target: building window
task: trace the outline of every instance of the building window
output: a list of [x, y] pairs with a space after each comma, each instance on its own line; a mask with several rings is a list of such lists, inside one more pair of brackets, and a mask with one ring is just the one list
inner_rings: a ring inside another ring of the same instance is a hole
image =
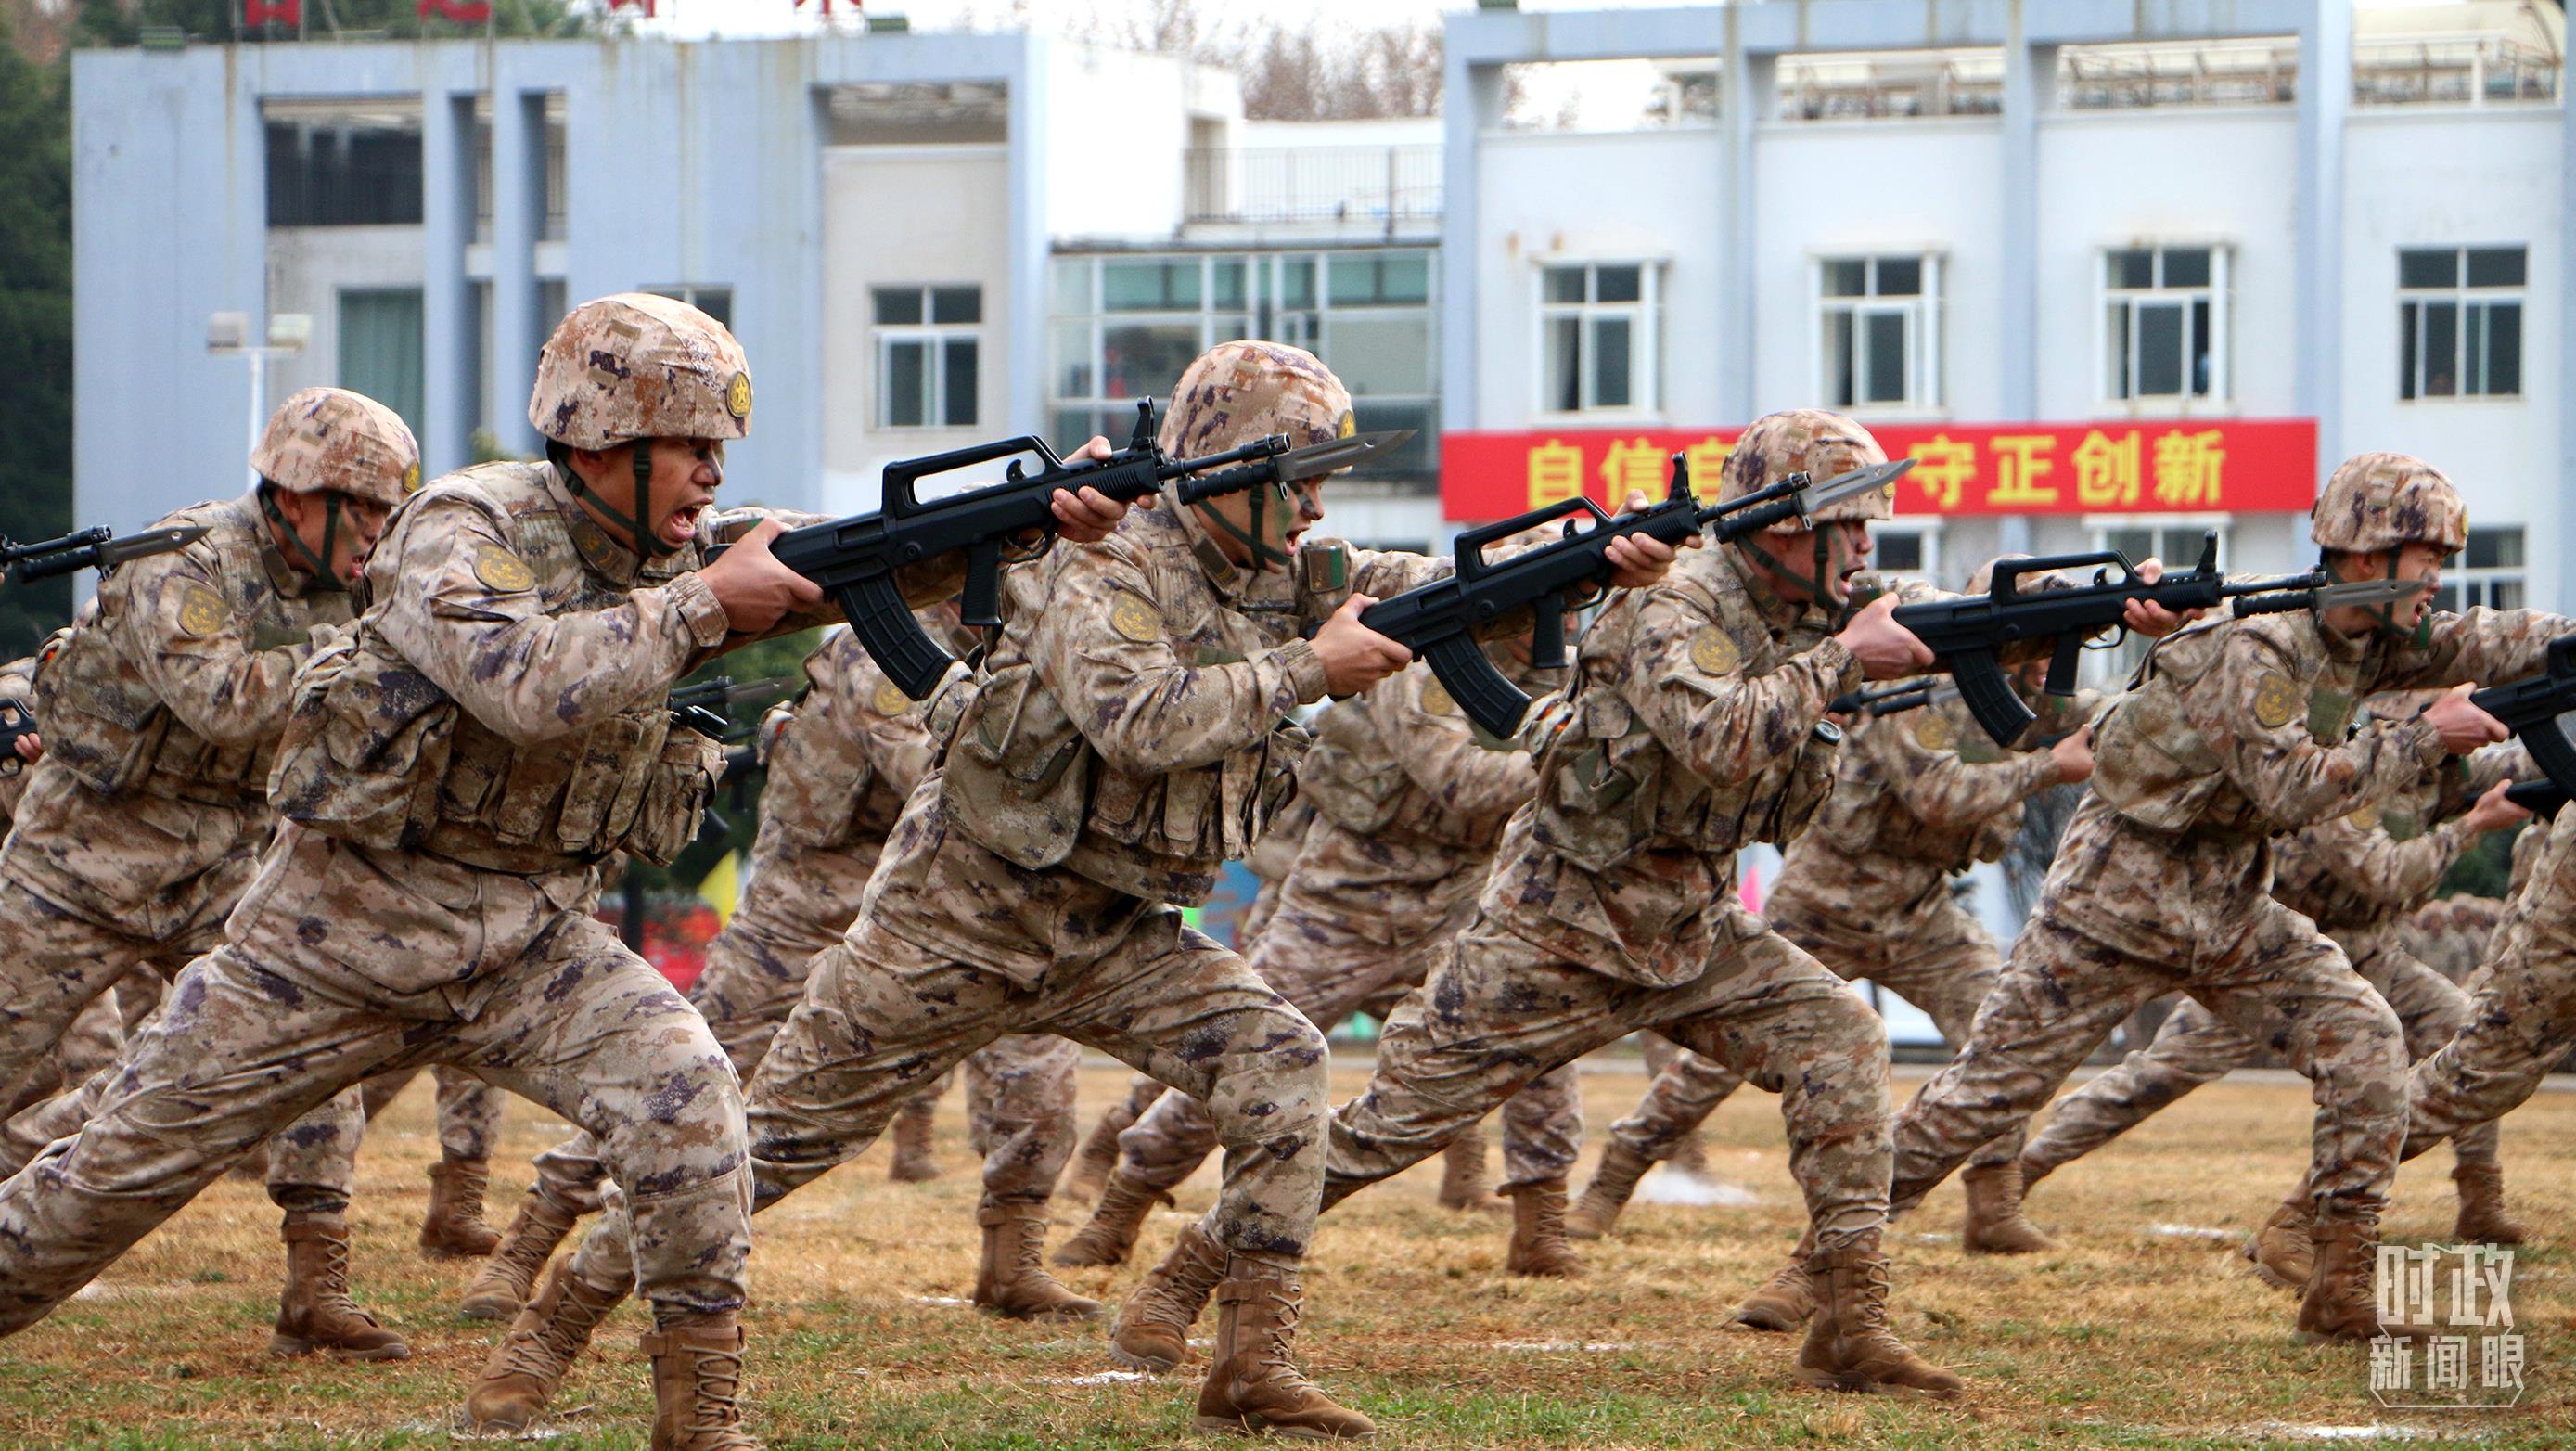
[[337, 340], [336, 344], [338, 384], [379, 401], [399, 414], [417, 437], [421, 431], [424, 408], [423, 293], [419, 288], [395, 289], [342, 289], [338, 294]]
[[2520, 395], [2526, 248], [2519, 247], [2404, 249], [2399, 252], [2400, 400], [2460, 396], [2516, 396]]
[[1659, 264], [1633, 262], [1548, 266], [1540, 268], [1541, 389], [1539, 412], [1553, 414], [1589, 412], [1655, 413], [1660, 407], [1659, 369], [1660, 335]]
[[555, 326], [563, 321], [565, 313], [572, 311], [572, 298], [564, 291], [564, 280], [559, 277], [539, 277], [537, 281], [537, 337], [548, 338], [555, 336]]
[[1817, 262], [1815, 279], [1820, 335], [1819, 392], [1829, 406], [1844, 409], [1887, 407], [1936, 408], [1940, 405], [1939, 257], [1909, 256], [1823, 258]]
[[1937, 582], [1941, 561], [1939, 524], [1933, 520], [1873, 524], [1870, 530], [1872, 570], [1882, 578], [1893, 580], [1917, 580], [1927, 583]]
[[1123, 442], [1134, 428], [1136, 399], [1164, 396], [1198, 354], [1224, 341], [1258, 337], [1314, 351], [1353, 393], [1358, 424], [1365, 429], [1415, 428], [1415, 438], [1370, 468], [1371, 476], [1426, 478], [1437, 471], [1436, 255], [1424, 249], [1354, 248], [1324, 251], [1168, 255], [1128, 254], [1061, 255], [1052, 266], [1049, 381], [1053, 436], [1067, 448], [1099, 433]]
[[662, 286], [649, 286], [638, 289], [648, 294], [663, 296], [691, 304], [707, 314], [730, 332], [733, 289], [729, 286], [681, 284]]
[[329, 118], [269, 117], [265, 124], [267, 224], [272, 227], [418, 225], [423, 219], [422, 132], [417, 114]]
[[2116, 400], [2225, 399], [2230, 396], [2227, 366], [2229, 251], [2214, 247], [2148, 247], [2111, 250], [2105, 253], [2103, 397]]
[[2436, 596], [2436, 609], [2455, 611], [2481, 606], [2504, 611], [2525, 608], [2524, 531], [2521, 525], [2472, 529], [2463, 554], [2443, 571], [2443, 583]]
[[979, 356], [982, 318], [980, 285], [879, 287], [871, 289], [878, 379], [877, 424], [878, 428], [972, 427], [978, 420]]
[[[2113, 516], [2090, 518], [2095, 550], [2117, 550], [2134, 564], [2156, 558], [2170, 573], [2196, 568], [2209, 535], [2217, 538], [2217, 567], [2224, 572], [2232, 558], [2232, 518], [2224, 514], [2203, 515]], [[2082, 678], [2086, 684], [2111, 686], [2129, 679], [2153, 642], [2132, 635], [2116, 648], [2089, 650]]]

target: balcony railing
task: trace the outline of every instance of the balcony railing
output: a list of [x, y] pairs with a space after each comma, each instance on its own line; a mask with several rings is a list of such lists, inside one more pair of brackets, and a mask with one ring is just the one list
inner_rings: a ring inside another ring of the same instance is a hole
[[1404, 223], [1430, 223], [1443, 215], [1442, 149], [1436, 145], [1376, 147], [1195, 148], [1185, 152], [1185, 218], [1191, 222], [1324, 222], [1375, 225], [1391, 232]]

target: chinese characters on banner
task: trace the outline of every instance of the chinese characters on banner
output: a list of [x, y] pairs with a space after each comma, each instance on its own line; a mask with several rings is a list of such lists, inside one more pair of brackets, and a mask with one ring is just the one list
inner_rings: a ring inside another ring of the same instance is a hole
[[[1892, 457], [1914, 456], [1919, 462], [1898, 486], [1898, 515], [1952, 515], [2306, 511], [2315, 497], [2316, 436], [2314, 420], [2189, 419], [2028, 425], [1885, 425], [1871, 430]], [[1441, 490], [1444, 516], [1451, 521], [1487, 523], [1582, 494], [1609, 505], [1633, 489], [1661, 499], [1667, 487], [1670, 454], [1684, 454], [1697, 493], [1713, 498], [1721, 469], [1741, 429], [1449, 432], [1442, 437]]]

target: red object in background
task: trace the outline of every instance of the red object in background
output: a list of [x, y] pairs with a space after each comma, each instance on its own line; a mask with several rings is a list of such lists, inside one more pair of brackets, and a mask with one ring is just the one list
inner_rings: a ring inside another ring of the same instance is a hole
[[[1893, 459], [1913, 455], [1919, 463], [1897, 486], [1898, 517], [1986, 515], [2308, 511], [2316, 495], [2315, 421], [2193, 418], [2006, 425], [1886, 424], [1870, 429]], [[1446, 432], [1440, 444], [1443, 517], [1460, 522], [1496, 521], [1582, 494], [1609, 506], [1635, 488], [1660, 501], [1668, 488], [1670, 454], [1686, 454], [1695, 491], [1710, 500], [1740, 428]]]
[[620, 8], [629, 3], [640, 3], [647, 18], [653, 18], [656, 14], [656, 0], [608, 0], [609, 5], [612, 10]]
[[434, 14], [456, 23], [479, 25], [490, 21], [492, 6], [484, 0], [419, 0], [415, 12], [424, 19]]
[[271, 22], [293, 27], [301, 24], [301, 0], [244, 0], [243, 17], [245, 25], [254, 27]]
[[[686, 993], [705, 970], [705, 949], [722, 928], [713, 908], [698, 903], [678, 910], [647, 908], [642, 952], [647, 961], [678, 989]], [[621, 926], [621, 913], [604, 905], [596, 916], [614, 929]]]

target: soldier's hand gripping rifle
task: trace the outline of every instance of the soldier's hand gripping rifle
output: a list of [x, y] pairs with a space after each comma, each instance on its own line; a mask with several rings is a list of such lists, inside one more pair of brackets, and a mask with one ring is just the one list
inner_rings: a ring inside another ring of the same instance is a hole
[[2469, 702], [2501, 722], [2518, 738], [2547, 777], [2562, 792], [2576, 797], [2576, 742], [2571, 742], [2561, 716], [2576, 708], [2576, 632], [2555, 638], [2547, 648], [2543, 673], [2517, 681], [2473, 692]]
[[92, 568], [106, 569], [131, 559], [178, 550], [206, 534], [205, 526], [167, 526], [117, 538], [103, 525], [27, 545], [0, 539], [0, 567], [5, 567], [11, 580], [21, 584]]
[[16, 749], [19, 739], [38, 734], [39, 729], [32, 711], [25, 701], [13, 697], [0, 697], [0, 776], [16, 775], [25, 765]]
[[[1675, 453], [1667, 500], [1615, 518], [1581, 496], [1460, 534], [1455, 543], [1455, 571], [1451, 576], [1375, 603], [1359, 614], [1363, 625], [1405, 645], [1427, 662], [1470, 720], [1499, 739], [1515, 734], [1531, 700], [1485, 657], [1474, 633], [1522, 607], [1534, 609], [1532, 665], [1545, 670], [1566, 665], [1563, 614], [1608, 586], [1613, 570], [1606, 551], [1616, 539], [1643, 535], [1677, 547], [1709, 528], [1723, 544], [1891, 483], [1913, 465], [1912, 458], [1866, 467], [1820, 482], [1796, 474], [1752, 495], [1703, 508], [1692, 493], [1685, 456]], [[1486, 561], [1484, 548], [1512, 536], [1562, 519], [1563, 537], [1498, 561]]]
[[[2010, 746], [2037, 716], [2015, 691], [2000, 656], [2007, 647], [2054, 639], [2044, 691], [2061, 699], [2075, 693], [2077, 662], [2089, 636], [2107, 629], [2119, 630], [2103, 646], [2116, 645], [2125, 634], [2124, 615], [2131, 600], [2152, 603], [2178, 613], [2211, 609], [2231, 600], [2235, 616], [2391, 603], [2422, 590], [2422, 582], [2384, 579], [2338, 583], [2322, 572], [2231, 581], [2216, 569], [2216, 534], [2209, 534], [2194, 570], [2166, 573], [2152, 583], [2139, 579], [2131, 562], [2116, 550], [1999, 561], [1989, 593], [1897, 606], [1892, 617], [1935, 653], [1932, 669], [1952, 673], [1973, 716], [1998, 745]], [[2018, 589], [2021, 578], [2097, 565], [2091, 583], [2035, 593]]]
[[[1224, 452], [1191, 459], [1172, 459], [1158, 446], [1152, 401], [1139, 402], [1137, 424], [1128, 445], [1105, 459], [1064, 461], [1040, 437], [1023, 436], [886, 465], [881, 511], [789, 531], [770, 541], [771, 554], [835, 598], [862, 644], [894, 683], [915, 701], [928, 698], [954, 661], [921, 629], [895, 582], [896, 570], [956, 552], [966, 555], [967, 576], [960, 602], [962, 622], [975, 629], [1000, 625], [1000, 571], [1008, 551], [1042, 550], [1059, 527], [1050, 504], [1055, 491], [1091, 488], [1110, 499], [1131, 504], [1183, 479], [1176, 496], [1183, 506], [1262, 485], [1278, 485], [1344, 468], [1410, 439], [1412, 430], [1364, 434], [1297, 449], [1285, 435], [1272, 435]], [[926, 501], [917, 492], [922, 479], [1012, 459], [1003, 483]], [[1026, 471], [1027, 455], [1040, 461], [1036, 473]]]
[[2562, 788], [2553, 780], [2544, 778], [2540, 780], [2518, 782], [2507, 788], [2504, 799], [2544, 820], [2551, 820], [2571, 798], [2570, 793]]

